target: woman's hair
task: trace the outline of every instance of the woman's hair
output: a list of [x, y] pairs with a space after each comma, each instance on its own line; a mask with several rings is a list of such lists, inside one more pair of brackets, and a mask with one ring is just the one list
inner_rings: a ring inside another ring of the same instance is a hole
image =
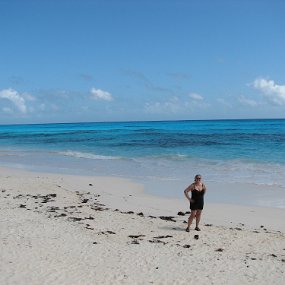
[[200, 177], [202, 176], [200, 174], [196, 174], [194, 178], [195, 178], [195, 180]]

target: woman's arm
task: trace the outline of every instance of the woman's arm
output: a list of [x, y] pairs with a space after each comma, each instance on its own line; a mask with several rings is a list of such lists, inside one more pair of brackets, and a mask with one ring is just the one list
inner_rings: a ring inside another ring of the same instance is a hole
[[190, 201], [188, 202], [191, 202], [191, 198], [190, 198], [188, 193], [192, 191], [192, 185], [194, 184], [189, 185], [184, 191], [184, 193], [185, 197]]
[[203, 184], [203, 188], [201, 189], [205, 192], [203, 193], [206, 193], [207, 189], [205, 184]]

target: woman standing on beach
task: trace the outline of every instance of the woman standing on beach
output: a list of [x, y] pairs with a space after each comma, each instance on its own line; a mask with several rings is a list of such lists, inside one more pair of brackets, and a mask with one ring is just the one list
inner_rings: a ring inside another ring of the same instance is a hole
[[[195, 177], [194, 183], [193, 183], [184, 190], [184, 193], [187, 199], [189, 200], [190, 204], [191, 213], [188, 219], [188, 225], [186, 229], [187, 232], [189, 232], [191, 224], [192, 224], [194, 218], [196, 218], [196, 225], [195, 230], [200, 231], [199, 224], [204, 204], [204, 195], [206, 191], [206, 185], [202, 183], [202, 179], [201, 175], [197, 174]], [[191, 192], [191, 199], [189, 196], [189, 192]]]

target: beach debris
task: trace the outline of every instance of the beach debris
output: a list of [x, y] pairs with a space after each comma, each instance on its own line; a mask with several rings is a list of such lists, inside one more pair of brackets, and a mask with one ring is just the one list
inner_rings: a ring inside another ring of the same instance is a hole
[[214, 225], [212, 224], [205, 224], [205, 226], [206, 226], [210, 227]]
[[95, 206], [97, 207], [92, 207], [90, 208], [96, 211], [102, 211], [107, 210], [101, 207]]
[[56, 212], [56, 210], [52, 209], [47, 209], [47, 212]]
[[162, 236], [154, 237], [153, 238], [157, 239], [166, 238], [170, 238], [174, 236], [168, 235], [164, 236]]
[[187, 244], [186, 244], [182, 247], [185, 248], [190, 248], [192, 246]]
[[223, 248], [219, 248], [214, 251], [220, 252], [223, 252], [225, 250]]
[[54, 218], [60, 217], [64, 217], [68, 215], [64, 213], [62, 213], [53, 217], [56, 217]]
[[[39, 198], [43, 199], [42, 203], [45, 203], [55, 201], [50, 199], [53, 198], [54, 198], [58, 195], [57, 194], [51, 193], [52, 194], [43, 195], [37, 194], [39, 195], [33, 195], [27, 194], [26, 197], [30, 197], [35, 199], [39, 199]], [[21, 198], [25, 196], [21, 194], [18, 195], [12, 198]]]
[[104, 231], [106, 232], [103, 231], [98, 233], [99, 235], [104, 234], [104, 235], [109, 234], [117, 234], [115, 232], [109, 231]]
[[26, 208], [26, 205], [22, 204], [20, 204], [19, 208]]
[[89, 227], [91, 225], [86, 226], [85, 228], [90, 230], [94, 230], [94, 228]]
[[194, 239], [198, 240], [199, 239], [199, 235], [194, 235]]
[[273, 254], [270, 255], [273, 257], [277, 257], [277, 255]]
[[100, 206], [106, 206], [106, 205], [96, 202], [95, 205]]
[[93, 242], [93, 244], [99, 244], [97, 242]]
[[50, 212], [57, 212], [55, 211], [59, 210], [61, 209], [59, 207], [51, 206], [52, 207], [48, 207], [47, 211]]
[[145, 235], [144, 235], [130, 235], [127, 237], [138, 239], [136, 238], [145, 237]]
[[84, 219], [94, 220], [94, 216], [93, 218], [90, 214], [89, 217], [85, 217]]
[[131, 244], [139, 244], [138, 240], [132, 240]]
[[176, 214], [180, 216], [185, 216], [185, 213], [181, 211], [180, 211]]
[[242, 229], [238, 227], [237, 227], [234, 229], [241, 231]]
[[143, 217], [144, 217], [144, 214], [141, 212], [136, 215]]
[[81, 219], [83, 218], [75, 217], [69, 217], [68, 220], [75, 221], [73, 222], [79, 221], [83, 220]]
[[89, 186], [93, 186], [93, 184], [91, 183], [89, 183]]
[[157, 217], [150, 215], [147, 217], [152, 218], [157, 218]]
[[134, 212], [132, 211], [123, 212], [125, 211], [119, 211], [120, 213], [125, 214], [134, 214]]
[[72, 208], [76, 208], [76, 206], [65, 206], [64, 209]]
[[58, 195], [54, 194], [49, 194], [45, 195], [38, 195], [38, 198], [44, 199], [43, 200], [41, 203], [54, 202], [55, 200], [50, 199], [53, 198], [54, 198]]
[[162, 243], [164, 245], [167, 243], [158, 239], [154, 239], [156, 240], [149, 240], [150, 243]]
[[90, 199], [83, 199], [81, 203], [87, 203], [89, 200]]
[[177, 221], [175, 221], [173, 216], [160, 216], [159, 218], [163, 220], [175, 222]]

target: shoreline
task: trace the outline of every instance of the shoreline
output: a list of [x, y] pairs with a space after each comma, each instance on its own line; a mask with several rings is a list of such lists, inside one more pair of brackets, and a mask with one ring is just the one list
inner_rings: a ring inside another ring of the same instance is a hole
[[[109, 177], [79, 176], [30, 172], [0, 167], [1, 186], [0, 191], [0, 248], [2, 257], [0, 261], [1, 274], [0, 282], [7, 285], [44, 284], [76, 284], [80, 285], [95, 284], [247, 284], [282, 284], [284, 280], [285, 266], [285, 246], [284, 209], [211, 204], [206, 203], [201, 222], [201, 233], [191, 229], [189, 234], [185, 232], [187, 215], [178, 215], [179, 211], [185, 213], [188, 209], [187, 201], [183, 199], [172, 199], [153, 196], [144, 193], [143, 186], [127, 179]], [[273, 217], [276, 224], [269, 224]]]
[[[217, 204], [238, 205], [248, 207], [260, 207], [285, 209], [285, 187], [278, 185], [270, 185], [245, 182], [231, 181], [214, 181], [203, 174], [208, 190], [206, 198], [206, 203]], [[184, 197], [183, 191], [192, 182], [193, 176], [186, 179], [177, 177], [175, 180], [171, 179], [169, 180], [152, 177], [138, 177], [130, 175], [103, 173], [99, 168], [99, 172], [95, 177], [110, 177], [114, 179], [118, 178], [128, 180], [134, 183], [143, 185], [144, 191], [146, 195], [179, 200]], [[87, 170], [72, 168], [64, 168], [55, 166], [52, 168], [49, 164], [44, 167], [38, 167], [35, 165], [28, 166], [24, 164], [14, 165], [9, 165], [1, 164], [0, 168], [12, 169], [34, 173], [54, 174], [67, 175], [81, 177], [93, 177], [96, 170]], [[64, 161], [64, 165], [68, 165], [68, 161]]]
[[[50, 179], [59, 181], [63, 179], [70, 180], [68, 191], [75, 192], [90, 192], [95, 191], [89, 184], [96, 184], [96, 192], [100, 191], [102, 201], [107, 205], [113, 209], [119, 208], [124, 211], [143, 211], [149, 215], [175, 215], [180, 211], [185, 212], [190, 211], [188, 203], [184, 196], [183, 189], [181, 191], [181, 198], [162, 196], [146, 192], [143, 184], [129, 178], [106, 176], [75, 175], [70, 174], [29, 171], [31, 170], [5, 167], [0, 166], [1, 175], [16, 176], [23, 175], [29, 177], [46, 177]], [[230, 227], [234, 223], [238, 224], [241, 223], [251, 228], [262, 226], [274, 230], [285, 232], [285, 225], [278, 217], [285, 215], [285, 208], [279, 208], [267, 206], [255, 206], [230, 203], [224, 203], [210, 202], [206, 200], [201, 221], [206, 220], [205, 223], [216, 223], [217, 225]], [[207, 191], [207, 196], [216, 189], [222, 187], [226, 188], [228, 184], [224, 183], [213, 183], [209, 184], [214, 190]], [[251, 185], [244, 183], [231, 183], [236, 186], [231, 189], [235, 192], [244, 186], [248, 189]], [[85, 181], [91, 181], [87, 186]], [[272, 191], [277, 190], [273, 186]]]

